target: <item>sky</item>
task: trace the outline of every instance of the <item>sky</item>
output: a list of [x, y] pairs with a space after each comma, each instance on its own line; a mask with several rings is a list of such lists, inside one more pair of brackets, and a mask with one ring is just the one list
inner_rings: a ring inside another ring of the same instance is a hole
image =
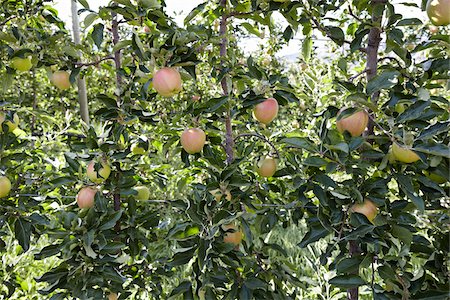
[[[167, 7], [167, 13], [174, 18], [177, 23], [181, 25], [183, 24], [184, 17], [194, 8], [206, 0], [165, 0]], [[299, 34], [284, 47], [280, 50], [277, 56], [286, 58], [291, 61], [295, 61], [301, 51], [301, 44], [302, 40], [300, 34]], [[60, 18], [64, 20], [67, 24], [66, 28], [71, 30], [71, 0], [55, 0], [54, 7], [58, 10]], [[396, 10], [404, 15], [404, 18], [418, 18], [426, 22], [426, 14], [419, 9], [401, 5], [402, 0], [394, 0]], [[259, 44], [265, 41], [253, 36], [242, 42], [242, 47], [247, 54], [259, 49]], [[109, 0], [87, 0], [92, 10], [97, 10], [99, 6], [104, 6], [108, 4]], [[316, 40], [314, 45], [319, 48], [319, 51], [323, 51], [325, 44], [326, 38], [318, 34], [320, 40]], [[288, 23], [281, 17], [274, 16], [277, 22], [281, 22], [285, 27]], [[420, 5], [420, 0], [408, 0], [411, 1], [415, 1], [419, 7]], [[83, 17], [80, 18], [82, 21]]]

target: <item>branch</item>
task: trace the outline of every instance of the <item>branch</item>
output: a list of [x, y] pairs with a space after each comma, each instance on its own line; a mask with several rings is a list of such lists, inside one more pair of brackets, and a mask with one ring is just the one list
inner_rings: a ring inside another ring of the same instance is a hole
[[364, 21], [353, 13], [351, 6], [351, 5], [350, 3], [348, 7], [349, 13], [349, 14], [357, 20], [363, 23], [364, 23]]
[[397, 58], [393, 57], [381, 57], [383, 58], [379, 58], [378, 61], [378, 62], [382, 62], [384, 60], [390, 60], [395, 61], [398, 65], [399, 66], [401, 67], [402, 66], [400, 61]]
[[78, 67], [89, 66], [96, 65], [97, 66], [100, 62], [111, 59], [111, 60], [115, 60], [116, 59], [112, 56], [108, 56], [106, 57], [105, 57], [93, 62], [83, 63], [81, 62], [77, 62], [73, 63]]
[[279, 153], [274, 144], [270, 141], [264, 136], [257, 133], [242, 133], [235, 137], [235, 142], [238, 138], [242, 137], [246, 137], [253, 136], [258, 138], [264, 141], [270, 145], [276, 154], [276, 158], [278, 158], [280, 157]]
[[364, 74], [369, 71], [366, 69], [364, 69], [364, 70], [360, 72], [355, 75], [351, 76], [349, 79], [349, 81], [352, 81], [363, 74]]
[[17, 16], [15, 15], [13, 15], [9, 17], [5, 19], [5, 20], [0, 23], [0, 26], [3, 26], [4, 25], [11, 20], [17, 18]]

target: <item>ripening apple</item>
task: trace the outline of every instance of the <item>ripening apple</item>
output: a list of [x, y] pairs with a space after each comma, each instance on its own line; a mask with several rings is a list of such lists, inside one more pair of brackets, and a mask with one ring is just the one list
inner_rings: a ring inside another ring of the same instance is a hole
[[198, 95], [193, 95], [192, 97], [192, 101], [197, 102], [199, 101], [201, 97]]
[[430, 19], [431, 23], [432, 23], [437, 26], [442, 26], [449, 25], [450, 23], [450, 0], [428, 0], [427, 2], [426, 9], [428, 16]]
[[17, 70], [20, 71], [24, 72], [25, 71], [29, 71], [32, 67], [31, 57], [22, 58], [20, 57], [14, 57], [12, 60], [12, 67]]
[[133, 189], [138, 192], [137, 193], [134, 197], [136, 200], [148, 200], [150, 196], [150, 191], [148, 187], [144, 186], [136, 186]]
[[70, 74], [66, 71], [57, 71], [53, 73], [51, 77], [51, 82], [58, 88], [62, 90], [65, 90], [70, 88], [71, 87], [70, 80]]
[[11, 183], [9, 179], [5, 176], [1, 176], [0, 179], [0, 198], [6, 197], [10, 192], [11, 188]]
[[201, 152], [206, 141], [206, 136], [205, 132], [201, 129], [197, 128], [192, 128], [190, 129], [186, 129], [181, 135], [180, 141], [183, 148], [187, 153], [192, 154]]
[[96, 162], [94, 160], [90, 162], [87, 168], [87, 176], [92, 182], [97, 183], [101, 183], [106, 180], [109, 176], [111, 172], [111, 169], [106, 159], [101, 159], [100, 163], [101, 165], [100, 169], [96, 170], [95, 167]]
[[261, 157], [257, 162], [257, 172], [260, 176], [265, 177], [270, 177], [274, 175], [276, 171], [277, 167], [277, 164], [276, 159], [268, 156], [266, 157]]
[[175, 68], [164, 67], [156, 72], [153, 77], [153, 87], [161, 96], [170, 97], [174, 95], [179, 93], [182, 89], [182, 82], [180, 74]]
[[392, 153], [395, 159], [401, 162], [408, 163], [412, 163], [418, 161], [420, 158], [414, 151], [405, 146], [405, 147], [400, 146], [398, 143], [394, 142], [392, 146]]
[[266, 125], [268, 124], [277, 116], [279, 107], [278, 104], [277, 100], [273, 98], [269, 98], [264, 101], [256, 105], [253, 111], [253, 115], [255, 119], [262, 123]]
[[[223, 239], [224, 243], [230, 243], [238, 247], [241, 242], [243, 238], [243, 234], [242, 233], [236, 225], [232, 224], [225, 224], [227, 225], [222, 225], [222, 229], [229, 232], [224, 232], [224, 236]], [[227, 230], [234, 230], [234, 232], [229, 231]]]
[[81, 188], [77, 195], [76, 200], [79, 207], [80, 208], [89, 208], [93, 207], [94, 203], [95, 196], [97, 192], [97, 189], [89, 186]]
[[146, 33], [150, 33], [151, 31], [149, 27], [148, 26], [144, 26], [144, 32]]
[[365, 199], [363, 203], [356, 203], [351, 207], [351, 211], [354, 212], [360, 213], [366, 216], [369, 221], [372, 222], [375, 218], [378, 212], [378, 209], [375, 204], [371, 201], [367, 199]]
[[[13, 118], [13, 122], [9, 121], [10, 120], [6, 121], [6, 125], [7, 125], [9, 129], [9, 133], [13, 131], [18, 127], [20, 120], [17, 114], [15, 113], [14, 112]], [[6, 116], [4, 112], [0, 112], [0, 132], [4, 132], [3, 131], [2, 125], [4, 121], [5, 123]]]
[[338, 131], [342, 133], [347, 130], [353, 137], [361, 135], [367, 127], [369, 118], [368, 114], [365, 110], [361, 110], [357, 112], [343, 118], [339, 119], [340, 114], [346, 110], [341, 108], [337, 115], [337, 119], [336, 123]]
[[215, 197], [216, 201], [220, 201], [221, 199], [225, 197], [226, 200], [231, 201], [232, 197], [231, 192], [227, 189], [226, 188], [224, 192], [222, 189], [215, 189], [210, 191], [210, 193]]
[[118, 294], [113, 292], [108, 295], [108, 300], [117, 300], [118, 298]]

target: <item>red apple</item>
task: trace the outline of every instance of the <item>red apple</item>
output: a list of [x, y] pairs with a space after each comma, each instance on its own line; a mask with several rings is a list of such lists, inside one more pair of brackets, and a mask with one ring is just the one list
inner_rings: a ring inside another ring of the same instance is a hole
[[256, 105], [253, 111], [253, 115], [255, 119], [256, 119], [260, 122], [266, 125], [270, 123], [277, 115], [278, 111], [278, 103], [276, 99], [272, 98], [269, 98], [262, 102]]
[[93, 207], [94, 203], [95, 196], [97, 192], [97, 189], [87, 186], [89, 187], [83, 187], [78, 193], [76, 198], [79, 208], [89, 208]]
[[357, 203], [352, 206], [351, 209], [352, 212], [356, 212], [365, 215], [370, 222], [373, 222], [378, 212], [378, 209], [375, 204], [371, 201], [367, 199], [365, 199], [363, 203]]
[[70, 74], [66, 71], [57, 71], [53, 73], [51, 79], [52, 83], [58, 88], [62, 90], [65, 90], [70, 88], [71, 86], [69, 78], [70, 78]]
[[[225, 232], [224, 235], [223, 239], [224, 243], [230, 243], [236, 246], [237, 247], [241, 243], [243, 236], [242, 232], [239, 229], [236, 225], [232, 224], [225, 224], [227, 225], [222, 225], [222, 229], [225, 231], [226, 231], [230, 230], [229, 232]], [[235, 232], [231, 232], [232, 229]]]
[[186, 129], [181, 135], [180, 141], [183, 148], [187, 153], [192, 154], [200, 152], [202, 150], [206, 140], [206, 136], [204, 131], [202, 129], [196, 128], [192, 128], [190, 129]]
[[277, 163], [275, 159], [271, 157], [262, 157], [258, 160], [257, 165], [257, 172], [260, 176], [265, 177], [269, 177], [273, 176], [276, 171], [277, 167]]
[[153, 82], [153, 87], [161, 96], [170, 97], [178, 93], [182, 90], [182, 82], [180, 74], [175, 68], [170, 68], [166, 67], [159, 70], [154, 74], [152, 82]]
[[369, 118], [367, 111], [362, 110], [340, 119], [339, 118], [339, 115], [345, 111], [345, 109], [341, 109], [337, 116], [338, 121], [336, 123], [338, 131], [342, 133], [347, 130], [353, 137], [361, 135], [367, 127]]

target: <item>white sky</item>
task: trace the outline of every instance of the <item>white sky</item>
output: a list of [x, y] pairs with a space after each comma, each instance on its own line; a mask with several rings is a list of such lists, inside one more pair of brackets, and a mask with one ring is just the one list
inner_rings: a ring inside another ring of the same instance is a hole
[[[184, 18], [191, 10], [204, 1], [205, 0], [165, 0], [167, 7], [167, 13], [173, 17], [178, 24], [182, 25]], [[276, 56], [285, 57], [291, 60], [295, 60], [301, 51], [301, 35], [299, 34], [296, 39], [291, 40], [289, 44], [282, 49]], [[55, 0], [54, 7], [58, 10], [60, 18], [64, 20], [67, 24], [66, 28], [71, 30], [71, 11], [70, 6], [71, 0]], [[422, 12], [420, 9], [404, 6], [400, 4], [394, 4], [396, 7], [396, 12], [403, 14], [404, 18], [418, 18], [425, 22], [426, 22], [426, 13]], [[247, 54], [259, 49], [259, 43], [263, 43], [263, 40], [256, 37], [253, 37], [243, 42], [242, 47]], [[87, 0], [92, 10], [97, 10], [99, 6], [104, 6], [108, 4], [109, 0]], [[326, 38], [321, 41], [315, 41], [315, 46], [318, 46], [321, 52], [320, 48], [324, 46]], [[277, 22], [281, 22], [285, 27], [288, 23], [281, 17], [277, 18]], [[420, 8], [420, 0], [412, 0], [416, 2]], [[396, 2], [401, 3], [402, 0], [398, 0]], [[317, 35], [321, 38], [321, 34]], [[79, 19], [82, 20], [83, 16]]]

